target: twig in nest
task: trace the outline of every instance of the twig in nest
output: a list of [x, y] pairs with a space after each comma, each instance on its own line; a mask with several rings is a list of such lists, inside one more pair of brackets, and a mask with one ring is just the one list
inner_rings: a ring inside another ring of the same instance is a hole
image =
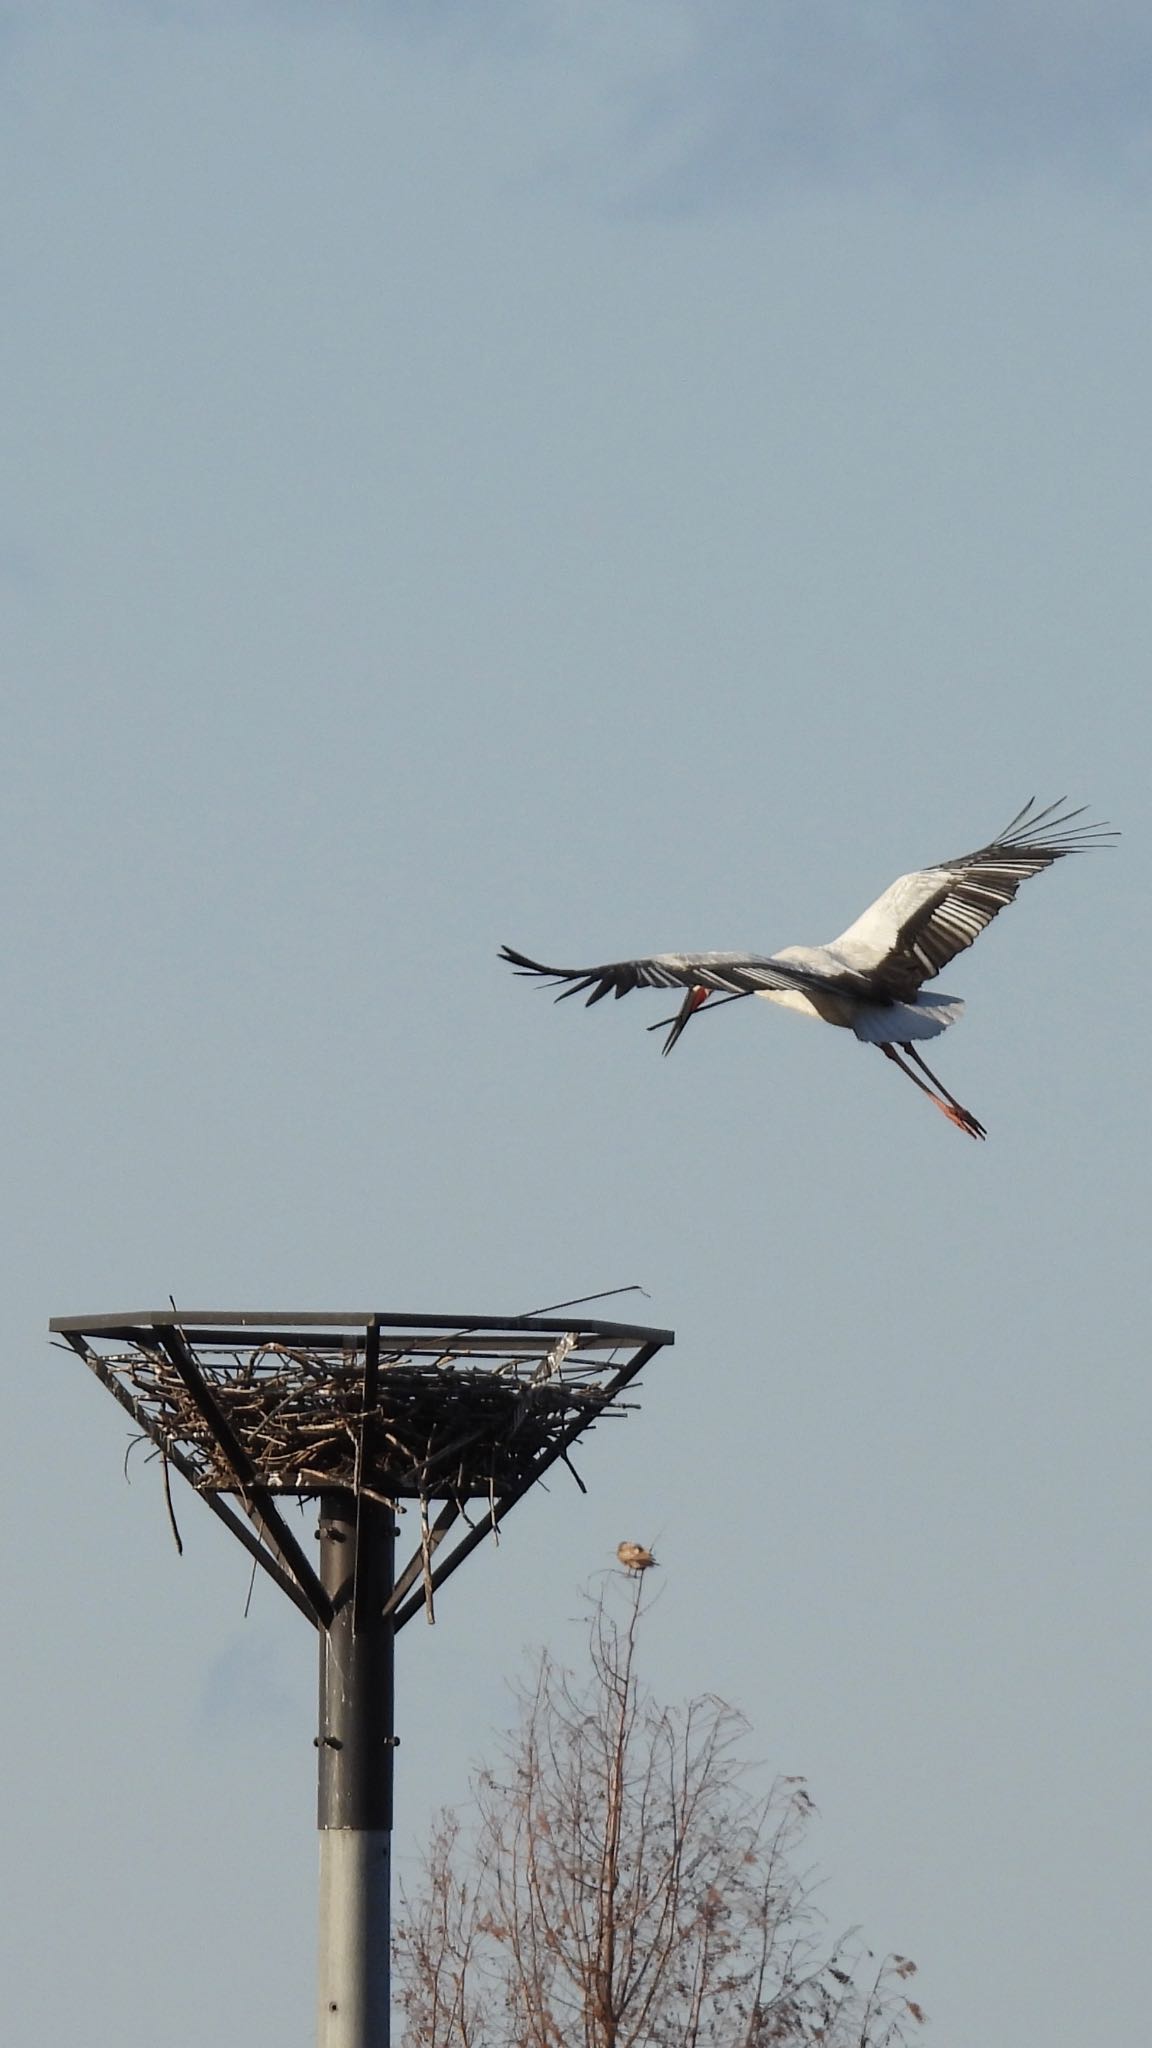
[[435, 1621], [431, 1567], [431, 1546], [428, 1513], [428, 1498], [422, 1492], [420, 1496], [421, 1551], [425, 1609], [429, 1625], [434, 1625]]
[[142, 1433], [130, 1438], [125, 1453], [123, 1464], [123, 1473], [127, 1483], [131, 1483], [128, 1467], [132, 1450], [142, 1443], [148, 1441], [147, 1437]]
[[[294, 1347], [271, 1345], [233, 1356], [226, 1367], [205, 1368], [205, 1378], [218, 1404], [272, 1489], [297, 1487], [305, 1476], [312, 1486], [347, 1485], [388, 1498], [399, 1492], [425, 1491], [496, 1498], [528, 1477], [546, 1451], [556, 1454], [569, 1422], [621, 1414], [631, 1403], [609, 1401], [593, 1367], [571, 1350], [564, 1333], [535, 1355], [495, 1367], [459, 1349], [438, 1351], [431, 1360], [405, 1358], [381, 1376], [376, 1401], [367, 1406], [357, 1373], [343, 1357], [318, 1358]], [[158, 1349], [144, 1348], [112, 1360], [156, 1423], [155, 1440], [180, 1441], [196, 1471], [192, 1482], [204, 1490], [236, 1491], [236, 1478], [170, 1361]]]
[[638, 1292], [646, 1299], [652, 1298], [638, 1282], [626, 1285], [547, 1305], [528, 1311], [529, 1315], [541, 1315], [564, 1309], [568, 1307], [600, 1301], [631, 1292]]
[[183, 1545], [175, 1516], [170, 1485], [169, 1461], [166, 1454], [162, 1450], [161, 1457], [164, 1492], [168, 1517], [178, 1555], [183, 1556]]
[[562, 1450], [560, 1454], [562, 1461], [570, 1472], [582, 1494], [587, 1494], [587, 1487], [576, 1470], [566, 1450]]

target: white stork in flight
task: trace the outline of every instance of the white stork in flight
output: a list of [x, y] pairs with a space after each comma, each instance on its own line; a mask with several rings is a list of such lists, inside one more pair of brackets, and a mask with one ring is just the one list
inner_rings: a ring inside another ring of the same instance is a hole
[[965, 1008], [961, 999], [921, 990], [1015, 898], [1021, 882], [1069, 854], [1106, 843], [1117, 835], [1102, 825], [1073, 823], [1085, 810], [1061, 811], [1062, 800], [1038, 812], [1032, 799], [994, 840], [980, 849], [898, 878], [837, 940], [817, 947], [792, 946], [772, 955], [737, 952], [669, 954], [581, 969], [549, 968], [505, 946], [500, 956], [522, 973], [567, 983], [557, 1000], [588, 991], [588, 1006], [613, 993], [618, 998], [639, 987], [686, 987], [687, 993], [677, 1016], [649, 1029], [670, 1028], [662, 1052], [669, 1053], [697, 1008], [716, 992], [728, 1001], [752, 995], [854, 1031], [860, 1041], [876, 1045], [956, 1125], [974, 1139], [987, 1136], [982, 1124], [952, 1096], [924, 1062], [912, 1041], [940, 1035]]

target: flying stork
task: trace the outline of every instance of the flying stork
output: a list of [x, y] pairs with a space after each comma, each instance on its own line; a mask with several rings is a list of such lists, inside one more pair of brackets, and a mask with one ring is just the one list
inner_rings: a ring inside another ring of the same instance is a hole
[[612, 992], [618, 998], [639, 987], [685, 987], [687, 992], [678, 1014], [649, 1029], [670, 1028], [662, 1050], [669, 1054], [697, 1009], [715, 992], [729, 1001], [753, 995], [852, 1031], [861, 1042], [875, 1045], [957, 1126], [975, 1140], [986, 1138], [985, 1128], [934, 1075], [912, 1042], [940, 1034], [961, 1015], [965, 1003], [940, 992], [920, 992], [955, 956], [970, 946], [997, 914], [1014, 900], [1021, 882], [1069, 854], [1106, 843], [1117, 836], [1102, 824], [1075, 823], [1085, 808], [1063, 811], [1064, 798], [1038, 812], [1032, 799], [993, 841], [975, 851], [900, 877], [837, 939], [817, 947], [793, 946], [771, 955], [737, 952], [669, 954], [581, 969], [549, 968], [505, 946], [500, 956], [519, 972], [564, 984], [557, 1001], [586, 991], [589, 1007]]

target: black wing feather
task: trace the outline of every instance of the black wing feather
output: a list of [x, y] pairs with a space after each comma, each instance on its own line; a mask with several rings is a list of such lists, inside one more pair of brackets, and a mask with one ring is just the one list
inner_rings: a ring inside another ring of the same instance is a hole
[[892, 996], [909, 996], [970, 945], [1016, 895], [1022, 882], [1070, 854], [1107, 844], [1119, 836], [1104, 823], [1073, 824], [1086, 808], [1062, 811], [1063, 798], [1037, 812], [1033, 798], [988, 846], [935, 865], [940, 874], [940, 888], [909, 916], [877, 979]]

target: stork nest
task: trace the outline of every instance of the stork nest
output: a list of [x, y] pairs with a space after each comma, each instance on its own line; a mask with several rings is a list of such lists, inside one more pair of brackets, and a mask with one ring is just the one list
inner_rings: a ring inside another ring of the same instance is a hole
[[[545, 1458], [563, 1452], [568, 1437], [602, 1414], [621, 1414], [630, 1404], [609, 1401], [596, 1364], [574, 1355], [576, 1338], [561, 1337], [551, 1350], [529, 1358], [477, 1358], [452, 1352], [425, 1358], [401, 1352], [381, 1356], [376, 1400], [364, 1408], [364, 1354], [344, 1348], [325, 1352], [266, 1343], [246, 1353], [194, 1357], [198, 1373], [218, 1411], [269, 1490], [300, 1495], [346, 1487], [392, 1503], [399, 1498], [494, 1498], [526, 1482]], [[240, 1478], [171, 1359], [158, 1349], [143, 1347], [102, 1361], [135, 1397], [149, 1434], [163, 1451], [178, 1448], [194, 1472], [193, 1483], [202, 1493], [242, 1493]]]

